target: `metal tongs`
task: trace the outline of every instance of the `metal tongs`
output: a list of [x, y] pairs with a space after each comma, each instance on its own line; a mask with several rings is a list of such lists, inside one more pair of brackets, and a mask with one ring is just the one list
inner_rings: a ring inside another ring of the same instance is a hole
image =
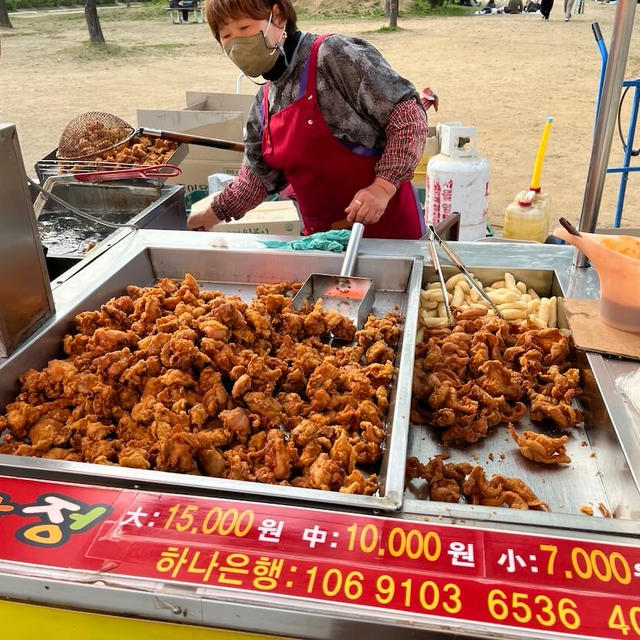
[[433, 224], [428, 223], [427, 227], [429, 232], [430, 244], [430, 253], [439, 277], [441, 286], [443, 293], [443, 297], [447, 310], [447, 315], [451, 324], [452, 318], [449, 303], [449, 298], [436, 250], [434, 241], [437, 241], [440, 246], [456, 268], [461, 272], [470, 285], [490, 306], [498, 317], [502, 318], [502, 314], [496, 305], [472, 276], [457, 255], [451, 248], [438, 234]]
[[437, 234], [432, 224], [428, 225], [429, 246], [430, 254], [433, 265], [437, 272], [443, 297], [443, 301], [446, 310], [448, 323], [449, 326], [453, 326], [455, 323], [451, 310], [449, 297], [437, 252], [436, 243]]

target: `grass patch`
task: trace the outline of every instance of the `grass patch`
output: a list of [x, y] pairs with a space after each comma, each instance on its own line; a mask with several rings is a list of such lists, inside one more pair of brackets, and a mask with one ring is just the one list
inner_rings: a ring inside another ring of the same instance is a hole
[[2, 34], [2, 38], [39, 35], [38, 32], [32, 31], [20, 31], [15, 29], [4, 29], [4, 27], [1, 31]]
[[93, 62], [126, 57], [130, 52], [129, 48], [107, 42], [101, 45], [93, 45], [88, 41], [84, 41], [78, 45], [62, 49], [60, 53], [68, 56], [75, 60], [83, 62]]
[[184, 43], [162, 43], [158, 44], [147, 44], [133, 45], [131, 48], [136, 51], [141, 52], [152, 51], [171, 52], [178, 49], [184, 48], [187, 45]]
[[159, 53], [157, 52], [169, 53], [184, 48], [187, 44], [181, 43], [137, 44], [124, 46], [107, 42], [101, 45], [92, 45], [89, 41], [85, 41], [78, 45], [62, 49], [60, 53], [76, 61], [83, 62], [97, 62], [116, 59], [122, 60], [123, 59], [141, 55], [150, 52]]
[[387, 17], [383, 10], [377, 6], [355, 8], [350, 5], [343, 8], [319, 9], [315, 11], [311, 11], [304, 8], [296, 9], [297, 14], [300, 22], [306, 20], [340, 21], [346, 18], [351, 19], [363, 18], [361, 19]]
[[420, 17], [426, 17], [435, 16], [439, 17], [448, 16], [461, 16], [473, 14], [478, 7], [468, 7], [450, 3], [446, 6], [432, 7], [428, 0], [413, 0], [409, 12], [411, 16]]

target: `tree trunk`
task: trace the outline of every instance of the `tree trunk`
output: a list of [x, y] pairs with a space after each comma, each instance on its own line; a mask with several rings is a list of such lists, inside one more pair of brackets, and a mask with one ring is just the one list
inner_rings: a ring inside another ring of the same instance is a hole
[[86, 0], [85, 5], [85, 17], [87, 22], [91, 44], [104, 44], [105, 42], [100, 23], [96, 4], [96, 0]]
[[6, 6], [6, 0], [0, 0], [0, 27], [13, 28], [8, 14], [7, 4]]
[[399, 4], [399, 0], [389, 0], [389, 26], [393, 29], [397, 28], [398, 12]]

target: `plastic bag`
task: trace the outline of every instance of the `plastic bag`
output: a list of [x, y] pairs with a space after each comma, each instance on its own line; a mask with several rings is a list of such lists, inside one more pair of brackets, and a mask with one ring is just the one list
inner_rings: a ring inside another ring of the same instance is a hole
[[615, 383], [618, 389], [631, 403], [638, 413], [640, 413], [640, 367], [637, 370], [616, 378]]

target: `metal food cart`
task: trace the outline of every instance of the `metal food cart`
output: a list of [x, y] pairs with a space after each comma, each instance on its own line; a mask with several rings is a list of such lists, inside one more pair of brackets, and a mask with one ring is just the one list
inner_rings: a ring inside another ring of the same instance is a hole
[[[56, 637], [74, 628], [91, 637], [190, 638], [286, 637], [342, 640], [363, 632], [377, 639], [430, 637], [543, 638], [640, 638], [640, 413], [616, 390], [615, 379], [638, 368], [634, 363], [593, 353], [579, 353], [584, 390], [584, 424], [571, 433], [572, 464], [545, 472], [513, 456], [500, 456], [509, 446], [501, 433], [465, 450], [464, 455], [531, 483], [555, 507], [552, 513], [429, 501], [418, 487], [404, 486], [406, 456], [431, 457], [443, 451], [421, 426], [410, 423], [411, 386], [420, 289], [435, 277], [423, 241], [363, 240], [357, 272], [376, 281], [375, 311], [397, 308], [405, 319], [387, 426], [387, 441], [377, 496], [363, 496], [66, 461], [0, 455], [0, 606], [12, 637], [32, 637], [47, 629]], [[41, 367], [56, 354], [76, 312], [96, 308], [130, 284], [149, 286], [162, 277], [181, 277], [190, 271], [202, 284], [249, 297], [254, 284], [303, 279], [313, 271], [337, 272], [341, 257], [313, 252], [288, 253], [242, 248], [231, 233], [223, 237], [228, 248], [212, 248], [209, 234], [123, 229], [112, 236], [108, 248], [64, 273], [41, 292], [42, 310], [31, 336], [0, 362], [0, 395], [3, 405], [15, 395], [17, 375], [30, 367]], [[456, 252], [484, 284], [509, 270], [545, 295], [591, 298], [598, 297], [598, 277], [570, 247], [553, 245], [456, 243]], [[581, 229], [594, 229], [616, 100], [614, 87], [629, 35], [635, 2], [621, 0], [585, 196]], [[584, 515], [579, 506], [599, 503], [612, 518]]]

